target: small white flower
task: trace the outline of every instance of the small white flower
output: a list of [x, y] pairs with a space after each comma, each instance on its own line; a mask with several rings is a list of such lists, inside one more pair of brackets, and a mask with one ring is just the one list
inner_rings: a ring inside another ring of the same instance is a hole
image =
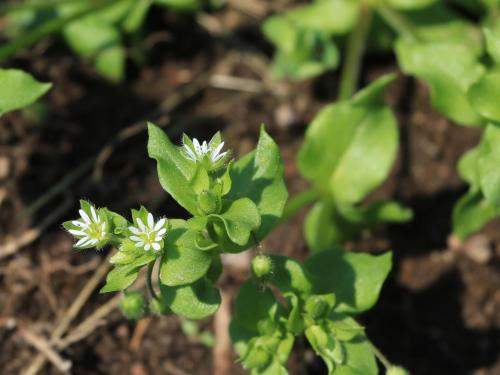
[[166, 218], [161, 219], [155, 223], [152, 213], [148, 213], [146, 225], [139, 217], [135, 221], [136, 226], [129, 226], [129, 230], [133, 234], [128, 238], [135, 243], [136, 247], [149, 251], [152, 247], [153, 251], [158, 251], [162, 248], [160, 243], [163, 239], [167, 231], [168, 230], [164, 227], [166, 223]]
[[195, 162], [199, 161], [203, 161], [207, 157], [213, 163], [215, 163], [223, 158], [227, 153], [227, 151], [222, 153], [221, 152], [225, 142], [221, 142], [215, 149], [209, 144], [205, 140], [201, 145], [196, 138], [193, 138], [192, 143], [193, 143], [193, 147], [185, 143], [183, 145], [185, 150], [187, 154], [186, 157], [191, 160]]
[[107, 232], [107, 227], [106, 223], [101, 216], [98, 215], [94, 206], [90, 205], [87, 213], [83, 208], [78, 211], [82, 219], [70, 221], [78, 229], [68, 229], [68, 232], [75, 236], [78, 240], [75, 245], [77, 247], [93, 246], [106, 238]]

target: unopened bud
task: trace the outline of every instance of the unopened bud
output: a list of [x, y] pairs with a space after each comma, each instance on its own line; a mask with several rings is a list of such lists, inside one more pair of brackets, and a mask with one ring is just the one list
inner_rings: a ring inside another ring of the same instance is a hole
[[146, 316], [148, 312], [147, 303], [146, 299], [142, 293], [137, 291], [132, 292], [126, 292], [120, 302], [120, 307], [123, 313], [127, 318], [132, 319], [140, 319]]
[[265, 255], [258, 255], [252, 259], [251, 268], [253, 272], [253, 273], [257, 278], [261, 278], [266, 276], [269, 275], [272, 270], [272, 262], [271, 258]]
[[220, 199], [213, 192], [204, 190], [206, 191], [201, 192], [199, 196], [198, 197], [198, 203], [200, 208], [204, 214], [208, 214], [217, 213], [220, 211]]
[[405, 369], [401, 367], [397, 366], [393, 366], [387, 369], [386, 375], [410, 375], [408, 371]]

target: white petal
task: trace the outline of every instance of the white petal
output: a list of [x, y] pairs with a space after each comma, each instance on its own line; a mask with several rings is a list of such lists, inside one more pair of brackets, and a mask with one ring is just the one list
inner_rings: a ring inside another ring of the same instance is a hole
[[201, 150], [203, 154], [204, 154], [208, 153], [209, 149], [208, 145], [206, 141], [205, 140], [201, 146]]
[[152, 244], [153, 249], [157, 251], [160, 250], [161, 247], [160, 247], [159, 243], [155, 242]]
[[157, 242], [161, 241], [162, 239], [162, 237], [158, 237], [160, 236], [154, 238], [156, 239], [153, 239]]
[[188, 158], [193, 161], [196, 161], [196, 156], [189, 146], [185, 144], [184, 143], [184, 147], [186, 151], [188, 154]]
[[142, 241], [140, 242], [138, 242], [135, 244], [137, 248], [138, 246], [139, 248], [144, 246], [144, 242]]
[[153, 229], [155, 224], [154, 221], [153, 215], [150, 213], [148, 213], [147, 218], [147, 222], [149, 229]]
[[144, 231], [146, 228], [146, 227], [140, 218], [136, 218], [138, 219], [136, 221], [140, 229]]
[[79, 213], [80, 215], [85, 222], [89, 224], [91, 223], [91, 221], [87, 213], [81, 209], [80, 208]]
[[201, 147], [197, 139], [195, 138], [194, 137], [192, 141], [194, 146], [194, 147], [197, 154], [200, 155], [202, 154], [201, 149]]
[[219, 153], [222, 149], [224, 145], [224, 142], [221, 142], [217, 147], [212, 153], [212, 158], [213, 158], [217, 157]]
[[77, 242], [75, 244], [76, 247], [82, 246], [85, 243], [89, 241], [89, 238], [88, 237], [84, 237], [82, 238]]
[[227, 151], [219, 155], [214, 158], [215, 157], [212, 157], [212, 161], [215, 162], [216, 162], [222, 158], [227, 154]]
[[132, 232], [134, 234], [139, 235], [143, 233], [144, 232], [142, 232], [138, 229], [136, 227], [130, 226], [128, 228], [130, 232]]
[[68, 232], [76, 236], [87, 236], [87, 233], [86, 232], [72, 229], [68, 230]]
[[165, 228], [162, 229], [157, 232], [158, 237], [159, 236], [163, 236], [167, 231], [167, 229]]
[[84, 242], [80, 245], [81, 247], [88, 246], [92, 243], [90, 243], [91, 241], [90, 239], [86, 239], [88, 240]]
[[150, 244], [146, 244], [144, 247], [144, 248], [147, 252], [151, 247]]
[[71, 222], [73, 225], [83, 228], [88, 228], [88, 224], [77, 220], [75, 220]]
[[160, 230], [164, 225], [166, 221], [166, 218], [163, 218], [159, 220], [156, 224], [154, 228], [154, 230]]
[[96, 212], [95, 208], [92, 205], [91, 207], [91, 214], [93, 219], [95, 223], [98, 223], [99, 221], [99, 219]]
[[135, 242], [139, 242], [143, 240], [139, 237], [137, 236], [130, 236], [130, 238], [129, 236], [130, 240], [134, 241]]
[[89, 244], [94, 245], [99, 241], [97, 239], [93, 239], [91, 240], [90, 240]]

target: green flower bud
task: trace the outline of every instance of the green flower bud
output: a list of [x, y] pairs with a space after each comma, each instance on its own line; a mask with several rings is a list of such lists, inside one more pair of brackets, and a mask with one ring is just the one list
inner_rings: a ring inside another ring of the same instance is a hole
[[123, 313], [127, 318], [132, 319], [140, 319], [146, 316], [148, 312], [148, 307], [146, 299], [142, 293], [137, 291], [132, 292], [126, 292], [120, 302], [120, 307]]
[[252, 259], [251, 268], [254, 275], [258, 278], [262, 278], [269, 275], [272, 271], [272, 262], [271, 258], [265, 255], [258, 255]]
[[249, 349], [243, 361], [244, 368], [251, 369], [263, 367], [267, 365], [271, 359], [271, 355], [267, 351], [262, 348], [258, 347], [253, 348]]
[[408, 371], [405, 369], [401, 367], [397, 366], [392, 366], [387, 370], [386, 375], [410, 375]]
[[198, 204], [201, 210], [205, 214], [209, 214], [218, 213], [221, 208], [220, 198], [210, 191], [202, 191], [198, 197]]
[[158, 315], [168, 315], [172, 314], [172, 312], [170, 308], [165, 301], [166, 300], [160, 299], [156, 299], [154, 298], [150, 300], [149, 307], [151, 312]]

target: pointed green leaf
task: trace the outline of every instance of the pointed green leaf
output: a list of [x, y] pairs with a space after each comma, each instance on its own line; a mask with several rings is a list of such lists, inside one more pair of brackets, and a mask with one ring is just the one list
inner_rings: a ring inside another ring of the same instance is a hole
[[[279, 148], [262, 127], [256, 150], [246, 155], [235, 163], [233, 165], [230, 172], [232, 182], [231, 191], [227, 194], [226, 199], [230, 201], [234, 201], [246, 197], [254, 202], [261, 217], [261, 224], [255, 232], [257, 240], [262, 240], [278, 223], [281, 217], [288, 195], [286, 187], [283, 180], [283, 168], [279, 152]], [[243, 248], [248, 248], [254, 241], [249, 241]]]
[[176, 201], [193, 215], [197, 215], [197, 195], [191, 184], [196, 172], [196, 166], [186, 158], [176, 146], [172, 144], [167, 135], [158, 127], [153, 124], [149, 123], [148, 128], [149, 139], [148, 142], [148, 150], [149, 156], [157, 161], [158, 175], [162, 186]]
[[367, 254], [346, 252], [339, 248], [323, 251], [313, 254], [305, 264], [313, 283], [313, 293], [318, 294], [334, 293], [338, 304], [335, 309], [339, 312], [359, 313], [370, 309], [377, 301], [383, 284], [392, 266], [392, 256], [390, 252], [377, 256]]
[[495, 217], [495, 211], [484, 197], [482, 193], [476, 189], [471, 189], [468, 193], [461, 197], [459, 201], [455, 205], [453, 209], [452, 221], [453, 231], [461, 240], [463, 240], [476, 231], [481, 229], [484, 225]]
[[336, 200], [354, 203], [361, 201], [365, 196], [381, 184], [388, 175], [395, 158], [397, 149], [399, 136], [395, 118], [391, 111], [380, 99], [384, 87], [394, 79], [390, 76], [381, 78], [350, 100], [336, 103], [323, 108], [313, 121], [307, 130], [304, 144], [298, 156], [299, 167], [301, 174], [324, 191], [328, 191]]
[[296, 260], [283, 256], [272, 255], [270, 256], [272, 263], [272, 270], [269, 282], [276, 286], [282, 293], [286, 293], [290, 292], [299, 294], [300, 295], [306, 295], [311, 292], [312, 286], [306, 269]]
[[42, 83], [37, 81], [29, 74], [17, 69], [0, 69], [0, 114], [25, 107], [33, 103], [50, 89], [52, 85], [49, 83]]

